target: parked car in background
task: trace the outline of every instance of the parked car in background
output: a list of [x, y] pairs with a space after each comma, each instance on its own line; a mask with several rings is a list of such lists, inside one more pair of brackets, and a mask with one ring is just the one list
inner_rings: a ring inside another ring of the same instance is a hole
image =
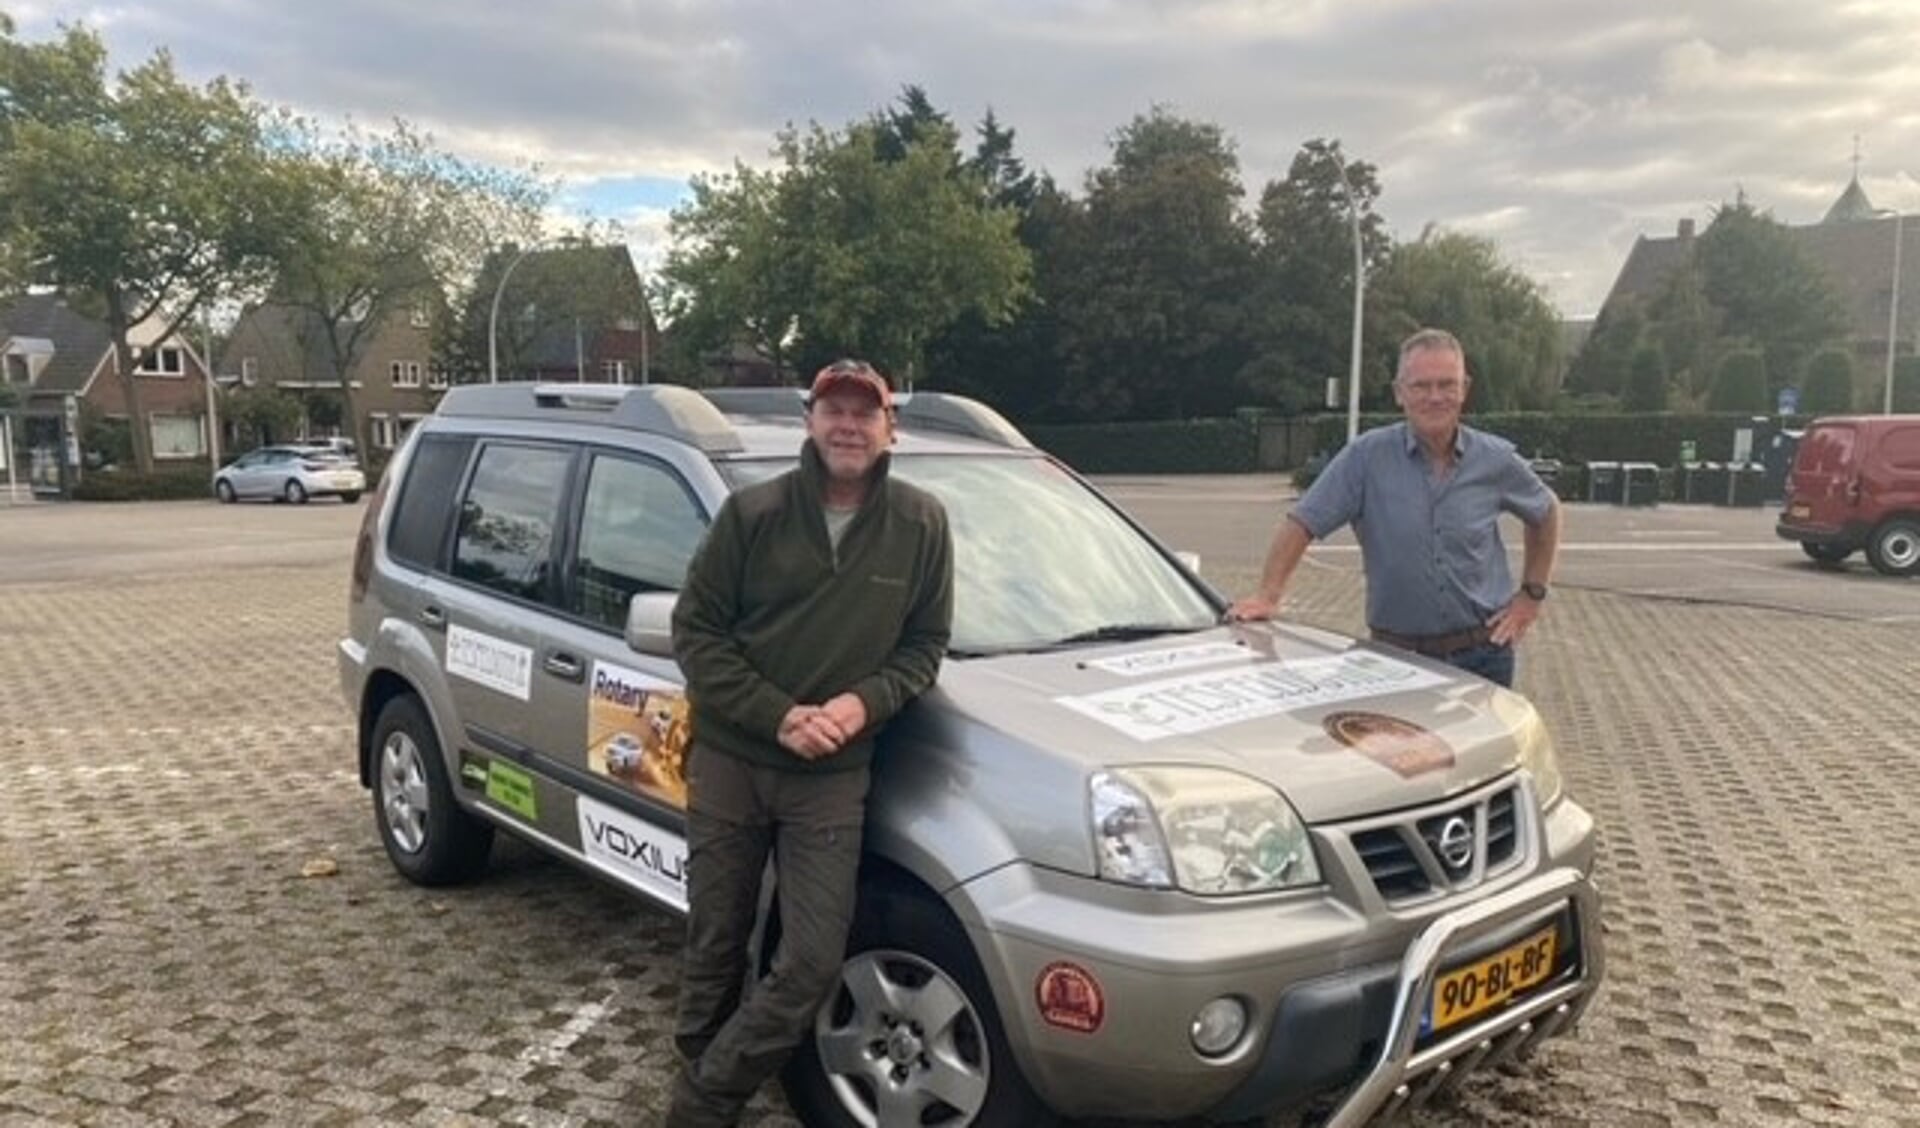
[[1787, 481], [1782, 513], [1775, 528], [1779, 536], [1799, 542], [1808, 556], [1818, 562], [1836, 564], [1863, 548], [1872, 567], [1885, 575], [1920, 575], [1920, 415], [1824, 417], [1814, 420], [1801, 439]]
[[289, 445], [263, 447], [247, 453], [217, 471], [212, 485], [217, 499], [228, 504], [244, 499], [266, 499], [302, 504], [314, 497], [335, 496], [347, 503], [357, 502], [366, 487], [364, 471], [347, 457], [326, 451]]
[[[1592, 819], [1568, 794], [1546, 723], [1524, 698], [1446, 664], [1298, 625], [1221, 623], [1224, 598], [1091, 485], [977, 401], [925, 392], [900, 398], [890, 473], [939, 497], [953, 528], [956, 590], [952, 646], [935, 685], [879, 735], [854, 928], [837, 988], [785, 1075], [792, 1105], [813, 1128], [916, 1125], [1037, 1128], [1056, 1116], [1246, 1120], [1333, 1101], [1336, 1128], [1424, 1101], [1482, 1065], [1518, 1056], [1573, 1027], [1604, 976]], [[801, 398], [793, 391], [507, 384], [454, 388], [408, 437], [366, 508], [356, 546], [339, 670], [377, 833], [398, 872], [427, 886], [477, 874], [498, 829], [596, 872], [673, 912], [685, 911], [688, 702], [670, 644], [670, 611], [708, 522], [729, 493], [792, 468], [803, 439]], [[760, 935], [778, 934], [777, 884]]]

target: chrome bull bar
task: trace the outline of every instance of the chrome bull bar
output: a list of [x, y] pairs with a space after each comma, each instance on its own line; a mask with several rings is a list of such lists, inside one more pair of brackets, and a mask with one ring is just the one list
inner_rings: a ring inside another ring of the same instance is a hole
[[[1590, 1002], [1604, 974], [1598, 895], [1588, 878], [1577, 870], [1562, 867], [1431, 921], [1416, 938], [1403, 959], [1388, 1033], [1375, 1064], [1325, 1120], [1325, 1128], [1350, 1128], [1390, 1118], [1450, 1088], [1472, 1070], [1520, 1054], [1575, 1023]], [[1464, 947], [1531, 916], [1548, 918], [1571, 907], [1581, 961], [1577, 977], [1545, 988], [1416, 1052], [1415, 1045], [1436, 979], [1446, 961]]]

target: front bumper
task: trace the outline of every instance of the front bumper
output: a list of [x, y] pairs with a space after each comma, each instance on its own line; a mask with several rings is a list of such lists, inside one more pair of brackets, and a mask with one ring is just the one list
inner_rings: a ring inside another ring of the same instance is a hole
[[[1078, 1117], [1245, 1119], [1315, 1104], [1347, 1090], [1335, 1124], [1355, 1125], [1391, 1106], [1421, 1101], [1490, 1057], [1505, 1056], [1571, 1026], [1605, 973], [1596, 893], [1590, 883], [1592, 820], [1574, 804], [1562, 801], [1537, 824], [1528, 860], [1515, 874], [1452, 901], [1459, 908], [1392, 910], [1351, 892], [1338, 864], [1328, 873], [1330, 890], [1236, 906], [1128, 889], [1012, 866], [950, 892], [993, 986], [1007, 1037], [1029, 1083], [1057, 1112]], [[1434, 978], [1538, 931], [1557, 922], [1562, 938], [1553, 976], [1497, 1009], [1430, 1038], [1420, 1032]], [[1071, 1029], [1048, 1023], [1040, 995], [1049, 969], [1064, 961], [1085, 971], [1103, 1012], [1097, 1029]], [[1205, 1058], [1192, 1047], [1190, 1025], [1199, 1008], [1222, 996], [1240, 999], [1250, 1014], [1248, 1033], [1222, 1056]]]

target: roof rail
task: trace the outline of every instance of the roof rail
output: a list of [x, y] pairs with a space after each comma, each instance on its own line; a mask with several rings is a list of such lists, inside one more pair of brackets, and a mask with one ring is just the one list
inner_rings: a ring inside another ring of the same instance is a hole
[[[902, 428], [919, 431], [933, 431], [990, 442], [1018, 449], [1031, 449], [1032, 443], [1004, 416], [980, 401], [965, 396], [936, 392], [920, 392], [895, 395], [896, 417]], [[802, 389], [777, 387], [703, 389], [702, 395], [727, 414], [798, 418], [805, 414], [807, 399]]]
[[451, 388], [442, 398], [436, 412], [442, 416], [547, 421], [592, 422], [663, 435], [683, 441], [711, 454], [743, 451], [744, 445], [724, 414], [696, 390], [676, 385], [656, 384], [641, 386], [512, 382]]

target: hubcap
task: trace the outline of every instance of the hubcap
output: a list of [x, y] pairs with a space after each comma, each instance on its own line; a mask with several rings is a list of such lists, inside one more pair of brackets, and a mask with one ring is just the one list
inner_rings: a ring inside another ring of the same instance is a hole
[[1920, 562], [1920, 534], [1903, 528], [1892, 531], [1882, 541], [1883, 555], [1890, 564], [1897, 568], [1910, 569]]
[[816, 1047], [842, 1111], [864, 1128], [897, 1125], [971, 1125], [979, 1116], [986, 1102], [991, 1068], [982, 1020], [963, 990], [937, 966], [912, 952], [872, 951], [852, 957], [843, 965], [839, 987], [832, 1001], [818, 1012], [815, 1023]]
[[388, 736], [382, 747], [379, 777], [384, 817], [393, 841], [406, 853], [417, 853], [425, 843], [429, 798], [424, 765], [419, 747], [406, 732], [396, 731]]

